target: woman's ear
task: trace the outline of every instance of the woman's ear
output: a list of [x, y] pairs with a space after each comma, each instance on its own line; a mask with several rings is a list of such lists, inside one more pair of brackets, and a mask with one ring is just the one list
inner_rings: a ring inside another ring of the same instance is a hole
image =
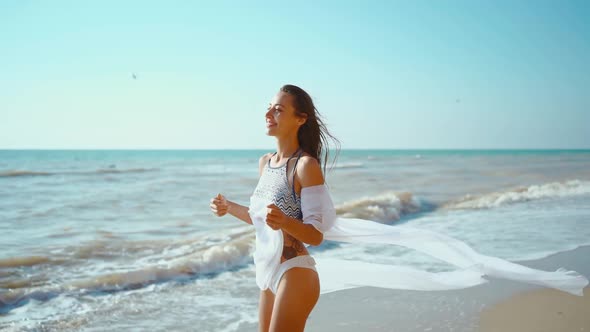
[[299, 116], [298, 121], [299, 125], [303, 125], [307, 120], [307, 116], [309, 116], [305, 113], [303, 113]]

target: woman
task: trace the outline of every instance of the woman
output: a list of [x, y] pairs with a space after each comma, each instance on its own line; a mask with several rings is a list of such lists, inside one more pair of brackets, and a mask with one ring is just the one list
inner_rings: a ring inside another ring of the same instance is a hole
[[292, 85], [284, 85], [271, 102], [266, 114], [267, 134], [277, 138], [277, 152], [261, 156], [259, 164], [260, 179], [248, 207], [231, 202], [220, 194], [211, 201], [211, 209], [218, 217], [228, 213], [247, 223], [254, 225], [256, 232], [256, 250], [253, 257], [256, 267], [256, 282], [261, 290], [259, 313], [260, 331], [303, 331], [306, 320], [319, 298], [320, 285], [314, 259], [307, 253], [306, 245], [318, 245], [325, 239], [334, 241], [354, 243], [393, 244], [417, 250], [458, 267], [457, 270], [437, 273], [418, 270], [409, 267], [384, 265], [367, 262], [322, 258], [319, 265], [322, 275], [322, 293], [363, 286], [418, 290], [441, 290], [466, 288], [487, 282], [485, 275], [550, 287], [581, 296], [589, 280], [576, 272], [562, 269], [552, 272], [533, 269], [495, 257], [480, 254], [463, 242], [445, 235], [404, 225], [390, 226], [366, 220], [337, 217], [323, 177], [320, 160], [323, 154], [324, 168], [327, 161], [326, 138], [333, 138], [318, 117], [310, 96], [300, 88]]
[[[315, 268], [315, 261], [308, 253], [305, 245], [319, 245], [323, 239], [322, 233], [325, 228], [319, 220], [311, 215], [304, 218], [301, 203], [302, 190], [306, 192], [322, 190], [324, 179], [321, 167], [322, 152], [326, 163], [328, 158], [326, 137], [334, 139], [328, 132], [320, 119], [310, 96], [300, 87], [285, 84], [275, 96], [269, 106], [265, 116], [266, 120], [267, 135], [277, 137], [277, 152], [261, 156], [259, 163], [260, 180], [253, 195], [253, 201], [264, 202], [265, 208], [264, 224], [254, 224], [248, 208], [226, 199], [220, 194], [211, 201], [211, 209], [218, 217], [228, 213], [247, 223], [257, 225], [257, 249], [255, 255], [257, 266], [257, 281], [261, 288], [259, 313], [260, 331], [303, 331], [308, 316], [317, 302], [320, 292], [319, 278]], [[263, 265], [269, 265], [276, 253], [273, 249], [260, 249], [269, 243], [265, 239], [265, 232], [270, 235], [268, 228], [281, 231], [283, 241], [280, 253], [280, 264], [264, 270]], [[264, 274], [268, 275], [267, 281], [261, 280]]]

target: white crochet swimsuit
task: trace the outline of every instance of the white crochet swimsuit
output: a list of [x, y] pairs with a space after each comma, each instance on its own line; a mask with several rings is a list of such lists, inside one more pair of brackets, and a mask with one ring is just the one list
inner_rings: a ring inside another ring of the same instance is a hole
[[[271, 202], [277, 206], [280, 210], [288, 216], [300, 220], [302, 219], [301, 202], [300, 197], [296, 194], [294, 186], [294, 176], [296, 167], [302, 153], [300, 152], [293, 167], [293, 181], [291, 186], [289, 185], [287, 167], [289, 162], [297, 152], [297, 150], [294, 155], [290, 157], [284, 165], [276, 167], [270, 166], [270, 157], [268, 162], [265, 166], [252, 198], [267, 202]], [[315, 271], [315, 261], [310, 255], [301, 255], [290, 259], [280, 264], [277, 269], [272, 275], [268, 287], [275, 295], [280, 281], [285, 272], [294, 267], [302, 267], [311, 269]], [[282, 254], [283, 248], [280, 248]]]

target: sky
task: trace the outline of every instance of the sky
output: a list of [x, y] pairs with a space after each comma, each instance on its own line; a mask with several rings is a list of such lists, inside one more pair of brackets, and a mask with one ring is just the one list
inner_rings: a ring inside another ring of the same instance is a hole
[[326, 1], [26, 1], [0, 1], [0, 149], [266, 149], [275, 147], [275, 139], [265, 135], [264, 112], [282, 84], [296, 84], [309, 92], [332, 134], [340, 140], [342, 149], [590, 149], [590, 19], [590, 1]]

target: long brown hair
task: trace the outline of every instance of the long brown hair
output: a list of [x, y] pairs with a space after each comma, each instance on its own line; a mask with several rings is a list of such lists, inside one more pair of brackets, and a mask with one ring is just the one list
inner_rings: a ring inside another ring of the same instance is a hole
[[[281, 87], [280, 91], [288, 93], [294, 97], [294, 106], [296, 115], [302, 116], [306, 115], [307, 120], [298, 130], [298, 139], [301, 149], [313, 157], [320, 163], [320, 168], [323, 163], [323, 171], [325, 177], [326, 175], [326, 167], [329, 157], [329, 152], [328, 139], [332, 140], [336, 147], [338, 153], [340, 149], [340, 143], [335, 137], [330, 134], [325, 125], [309, 94], [298, 86], [288, 84]], [[336, 162], [337, 153], [333, 160], [332, 164]]]

